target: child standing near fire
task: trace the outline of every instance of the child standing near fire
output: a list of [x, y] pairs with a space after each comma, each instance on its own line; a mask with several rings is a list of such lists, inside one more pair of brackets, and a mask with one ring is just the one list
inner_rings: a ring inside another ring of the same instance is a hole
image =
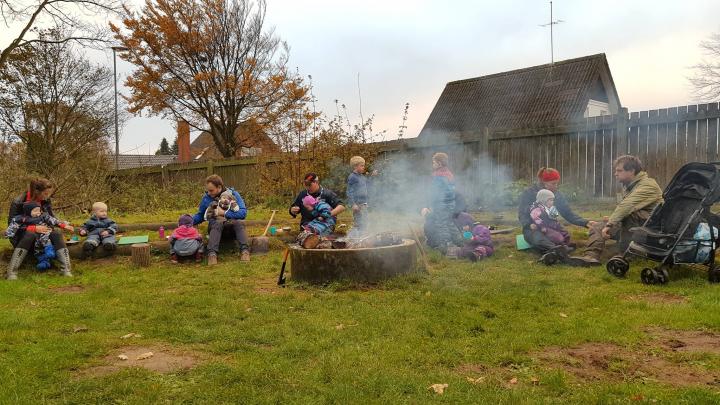
[[359, 156], [353, 156], [350, 160], [352, 171], [348, 177], [347, 182], [347, 196], [353, 212], [353, 230], [350, 232], [356, 236], [364, 235], [367, 231], [368, 190], [368, 179], [364, 174], [366, 169], [364, 157]]

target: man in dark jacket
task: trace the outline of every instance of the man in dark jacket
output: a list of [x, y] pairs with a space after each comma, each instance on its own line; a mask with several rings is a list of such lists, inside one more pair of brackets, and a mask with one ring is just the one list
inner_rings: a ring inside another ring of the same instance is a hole
[[541, 168], [537, 175], [538, 179], [538, 183], [532, 185], [524, 191], [520, 197], [518, 212], [518, 217], [523, 231], [523, 235], [527, 243], [543, 254], [542, 261], [551, 264], [559, 260], [564, 259], [567, 255], [567, 251], [557, 251], [557, 245], [551, 241], [548, 237], [535, 226], [530, 216], [531, 206], [535, 201], [538, 191], [545, 189], [552, 191], [555, 196], [554, 204], [560, 214], [565, 220], [574, 225], [584, 227], [589, 227], [595, 223], [585, 219], [573, 212], [563, 194], [558, 189], [560, 178], [560, 173], [556, 169], [550, 168]]
[[197, 225], [204, 222], [207, 209], [214, 202], [218, 201], [221, 194], [227, 190], [231, 191], [238, 206], [237, 211], [231, 210], [226, 211], [219, 207], [215, 210], [218, 217], [225, 217], [225, 221], [219, 220], [215, 218], [209, 220], [208, 230], [209, 236], [207, 247], [208, 266], [217, 264], [217, 255], [219, 248], [220, 242], [223, 236], [234, 236], [239, 245], [241, 261], [250, 261], [250, 253], [245, 226], [241, 220], [245, 219], [247, 214], [247, 209], [241, 196], [238, 192], [231, 188], [226, 188], [221, 177], [215, 174], [213, 174], [206, 179], [206, 191], [202, 198], [197, 212], [193, 217], [193, 225]]
[[306, 174], [303, 181], [305, 189], [300, 192], [289, 208], [289, 214], [295, 219], [299, 213], [301, 215], [300, 228], [302, 230], [303, 226], [314, 219], [311, 212], [306, 209], [302, 201], [305, 196], [310, 195], [316, 198], [324, 200], [332, 208], [331, 213], [334, 218], [346, 209], [343, 203], [334, 192], [321, 186], [317, 174], [311, 172]]

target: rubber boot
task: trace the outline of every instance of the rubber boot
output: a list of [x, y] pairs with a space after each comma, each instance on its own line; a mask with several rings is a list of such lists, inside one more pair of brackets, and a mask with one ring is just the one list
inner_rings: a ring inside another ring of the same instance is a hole
[[57, 259], [61, 264], [60, 270], [63, 276], [68, 277], [72, 277], [70, 256], [69, 252], [67, 248], [63, 248], [56, 251]]
[[11, 259], [9, 263], [6, 276], [8, 280], [17, 280], [17, 271], [27, 255], [28, 250], [20, 248], [15, 248], [12, 253]]

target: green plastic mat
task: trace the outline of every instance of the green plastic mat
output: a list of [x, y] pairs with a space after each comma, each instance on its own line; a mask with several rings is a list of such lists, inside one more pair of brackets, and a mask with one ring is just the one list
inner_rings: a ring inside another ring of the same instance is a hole
[[531, 247], [526, 241], [523, 235], [519, 234], [520, 235], [516, 235], [516, 245], [518, 250], [526, 250], [531, 248]]
[[120, 238], [118, 242], [118, 245], [126, 245], [140, 243], [145, 243], [149, 242], [149, 236], [147, 235], [142, 235], [140, 236], [125, 236]]

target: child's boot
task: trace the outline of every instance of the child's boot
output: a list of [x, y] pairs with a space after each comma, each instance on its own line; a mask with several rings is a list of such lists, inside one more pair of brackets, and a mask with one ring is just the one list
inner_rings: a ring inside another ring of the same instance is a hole
[[56, 257], [56, 253], [54, 247], [51, 245], [53, 244], [49, 244], [44, 247], [43, 252], [43, 253], [47, 260], [51, 260], [55, 258]]

